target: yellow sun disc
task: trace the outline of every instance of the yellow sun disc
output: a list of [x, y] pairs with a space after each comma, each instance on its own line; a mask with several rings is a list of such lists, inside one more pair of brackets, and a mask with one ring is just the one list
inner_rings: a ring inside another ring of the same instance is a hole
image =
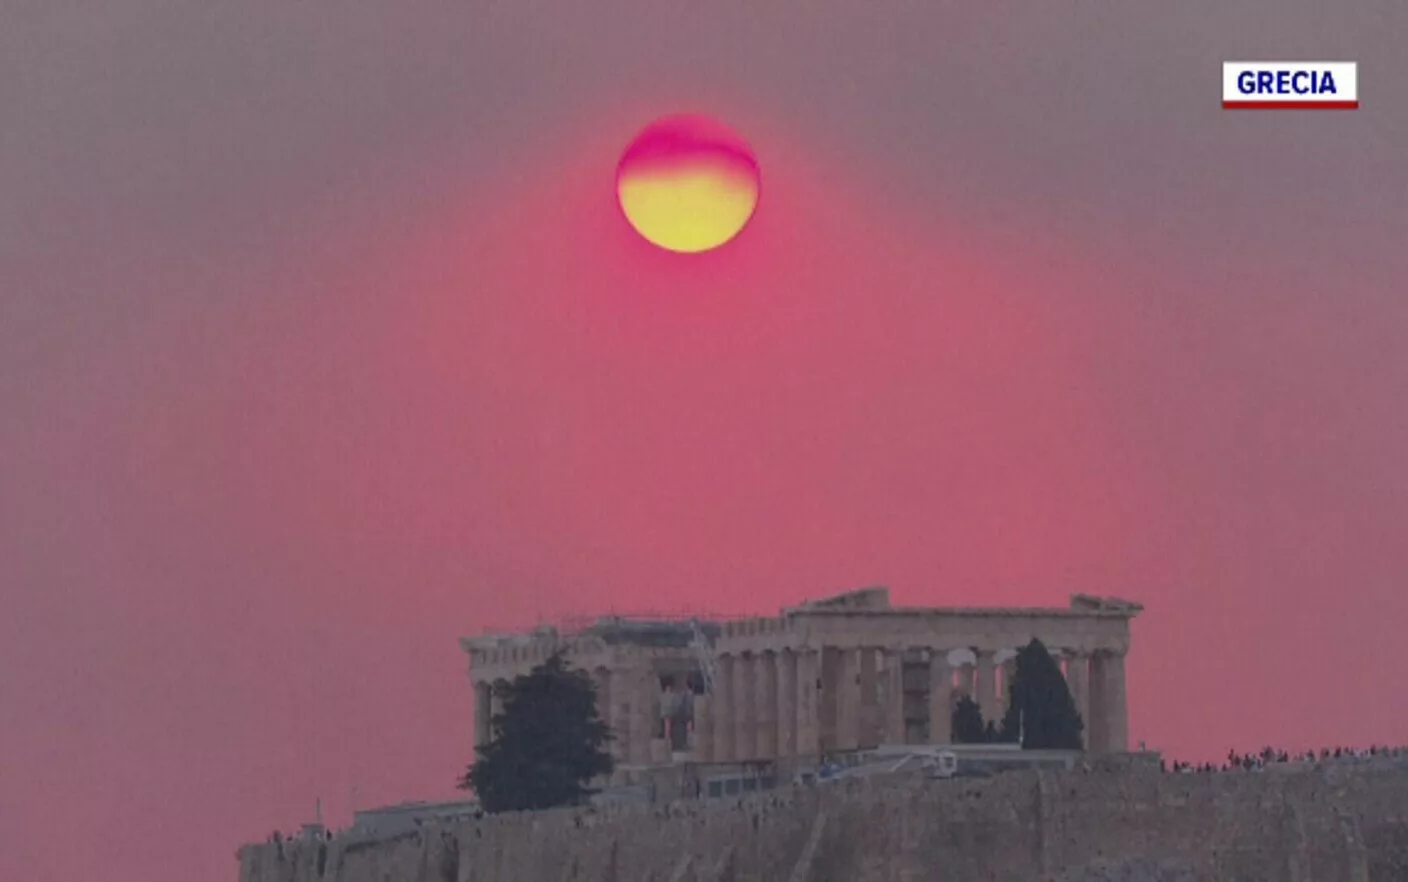
[[655, 121], [635, 138], [621, 159], [617, 172], [618, 201], [628, 222], [645, 240], [673, 252], [694, 253], [715, 249], [738, 235], [756, 211], [760, 189], [759, 169], [751, 150], [739, 137], [715, 121], [699, 116], [674, 116]]

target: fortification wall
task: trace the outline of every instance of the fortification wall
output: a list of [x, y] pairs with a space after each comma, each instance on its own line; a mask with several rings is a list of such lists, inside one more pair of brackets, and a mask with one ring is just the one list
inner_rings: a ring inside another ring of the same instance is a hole
[[1408, 761], [1383, 759], [1344, 766], [1274, 767], [1262, 773], [1162, 774], [1156, 771], [1012, 773], [985, 780], [870, 779], [757, 794], [740, 799], [501, 816], [384, 839], [340, 838], [328, 843], [304, 842], [247, 846], [240, 851], [240, 882], [715, 882], [894, 882], [988, 880], [1007, 882], [1158, 879], [1184, 882], [1379, 882], [1408, 879]]

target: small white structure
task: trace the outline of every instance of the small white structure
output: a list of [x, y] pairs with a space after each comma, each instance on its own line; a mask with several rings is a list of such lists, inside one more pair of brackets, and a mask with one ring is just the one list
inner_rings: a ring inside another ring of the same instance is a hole
[[354, 813], [353, 831], [357, 833], [384, 835], [395, 835], [414, 830], [430, 822], [449, 822], [471, 818], [479, 813], [481, 807], [477, 799], [464, 801], [433, 803], [427, 802], [411, 802], [358, 811]]

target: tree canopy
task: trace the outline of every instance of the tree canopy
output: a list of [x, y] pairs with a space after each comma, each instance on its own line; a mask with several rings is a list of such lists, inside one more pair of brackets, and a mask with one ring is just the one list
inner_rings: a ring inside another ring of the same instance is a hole
[[569, 666], [559, 653], [496, 691], [503, 708], [491, 719], [489, 743], [476, 746], [477, 758], [459, 782], [461, 788], [475, 791], [485, 812], [534, 810], [582, 803], [593, 791], [586, 786], [591, 779], [613, 772], [614, 762], [605, 748], [611, 737], [609, 727], [598, 715], [595, 685], [586, 672]]
[[1020, 742], [1023, 749], [1082, 749], [1084, 723], [1077, 711], [1067, 683], [1057, 662], [1041, 642], [1035, 638], [1019, 651], [1016, 660], [1016, 671], [1009, 689], [1008, 709], [1002, 721], [1000, 741]]
[[951, 736], [954, 743], [983, 743], [986, 739], [985, 726], [980, 707], [970, 696], [963, 695], [959, 700], [952, 714], [951, 725]]

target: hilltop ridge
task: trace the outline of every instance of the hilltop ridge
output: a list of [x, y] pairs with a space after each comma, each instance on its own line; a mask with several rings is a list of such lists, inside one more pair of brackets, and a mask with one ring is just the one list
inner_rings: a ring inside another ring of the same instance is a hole
[[383, 838], [354, 836], [245, 846], [240, 851], [240, 882], [586, 882], [787, 880], [791, 882], [915, 882], [941, 873], [944, 880], [1083, 882], [1106, 880], [1173, 882], [1333, 882], [1385, 882], [1408, 878], [1408, 758], [1397, 756], [1267, 768], [1261, 773], [1170, 774], [1152, 768], [1108, 762], [1071, 771], [1021, 771], [986, 779], [925, 780], [908, 777], [876, 778], [772, 791], [734, 799], [500, 815]]

